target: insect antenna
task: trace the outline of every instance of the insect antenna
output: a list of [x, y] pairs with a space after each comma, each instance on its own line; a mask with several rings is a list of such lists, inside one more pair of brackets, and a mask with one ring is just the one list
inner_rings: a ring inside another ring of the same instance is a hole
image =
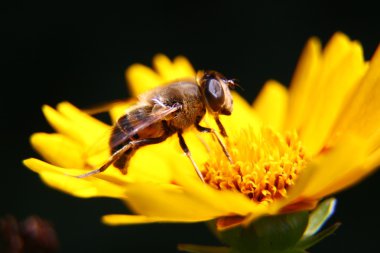
[[239, 80], [237, 79], [228, 79], [227, 82], [229, 88], [231, 89], [235, 89], [237, 87], [241, 89], [243, 92], [244, 90], [244, 88], [240, 85], [239, 84]]

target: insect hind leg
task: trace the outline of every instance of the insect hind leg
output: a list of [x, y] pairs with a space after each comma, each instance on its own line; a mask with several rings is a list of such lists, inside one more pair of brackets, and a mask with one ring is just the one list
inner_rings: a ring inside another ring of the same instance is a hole
[[[104, 171], [110, 166], [116, 162], [124, 156], [129, 154], [126, 154], [130, 149], [132, 153], [130, 156], [136, 151], [139, 147], [152, 144], [156, 144], [161, 142], [165, 140], [169, 136], [165, 135], [160, 137], [154, 138], [149, 138], [138, 140], [134, 140], [123, 146], [123, 147], [112, 154], [105, 164], [104, 164], [99, 168], [80, 175], [74, 177], [81, 178], [83, 178], [97, 174], [98, 174]], [[119, 164], [121, 165], [122, 160]], [[124, 170], [126, 170], [125, 168], [124, 166]], [[127, 161], [130, 159], [126, 160]]]
[[96, 169], [80, 175], [74, 177], [80, 178], [83, 178], [94, 175], [100, 173], [104, 171], [116, 161], [120, 159], [124, 154], [126, 152], [134, 146], [134, 144], [135, 143], [131, 142], [122, 147], [122, 148], [113, 153], [107, 161], [107, 162], [103, 164], [100, 168]]

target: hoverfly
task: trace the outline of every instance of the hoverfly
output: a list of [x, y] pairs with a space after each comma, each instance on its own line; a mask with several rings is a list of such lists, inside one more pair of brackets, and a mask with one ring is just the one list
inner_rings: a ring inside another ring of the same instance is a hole
[[177, 134], [180, 146], [191, 162], [199, 178], [204, 181], [203, 177], [191, 154], [182, 134], [188, 128], [193, 125], [198, 131], [210, 133], [216, 138], [228, 160], [232, 163], [232, 159], [225, 146], [214, 129], [201, 126], [200, 123], [207, 111], [212, 114], [223, 137], [227, 137], [226, 131], [219, 119], [219, 115], [231, 115], [233, 107], [233, 100], [229, 89], [237, 86], [235, 80], [226, 78], [221, 74], [215, 71], [207, 71], [203, 72], [199, 72], [194, 80], [180, 80], [161, 87], [156, 88], [141, 95], [137, 103], [128, 109], [124, 115], [119, 118], [113, 127], [109, 141], [109, 145], [111, 153], [109, 159], [99, 168], [76, 177], [81, 178], [102, 172], [112, 165], [119, 169], [124, 175], [127, 171], [128, 162], [137, 150], [141, 147], [162, 142], [170, 136]]

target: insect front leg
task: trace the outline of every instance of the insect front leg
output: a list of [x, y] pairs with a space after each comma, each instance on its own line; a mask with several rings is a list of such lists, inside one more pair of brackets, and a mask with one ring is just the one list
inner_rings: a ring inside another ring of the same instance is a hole
[[228, 137], [225, 129], [220, 120], [218, 116], [215, 116], [214, 118], [217, 124], [221, 134], [223, 137]]
[[[196, 129], [201, 132], [204, 132], [213, 134], [213, 136], [215, 136], [219, 144], [222, 148], [223, 151], [227, 158], [230, 162], [232, 165], [233, 161], [227, 149], [219, 137], [215, 130], [211, 128], [207, 128], [199, 125], [199, 122], [196, 122], [195, 125]], [[224, 128], [223, 129], [224, 131]]]

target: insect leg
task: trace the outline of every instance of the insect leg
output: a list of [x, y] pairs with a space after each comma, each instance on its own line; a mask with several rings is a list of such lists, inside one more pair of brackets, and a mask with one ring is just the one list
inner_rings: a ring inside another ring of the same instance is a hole
[[111, 165], [116, 161], [122, 157], [125, 153], [126, 152], [132, 148], [132, 149], [136, 149], [139, 147], [146, 145], [159, 143], [165, 140], [168, 136], [165, 135], [157, 138], [150, 138], [132, 141], [125, 145], [120, 149], [113, 153], [106, 163], [104, 164], [99, 168], [80, 175], [74, 177], [81, 178], [83, 178], [100, 173], [104, 171]]
[[186, 155], [190, 160], [198, 176], [201, 180], [204, 184], [205, 182], [201, 172], [200, 171], [198, 167], [193, 159], [189, 149], [186, 144], [181, 132], [178, 132], [177, 134], [178, 136], [180, 145], [183, 151], [184, 151]]
[[220, 120], [218, 116], [215, 116], [214, 118], [217, 124], [221, 134], [223, 137], [228, 137], [225, 129]]
[[[223, 151], [226, 156], [230, 162], [231, 163], [233, 163], [233, 161], [225, 146], [222, 142], [218, 135], [217, 134], [214, 129], [204, 127], [199, 125], [199, 123], [196, 123], [195, 126], [197, 130], [201, 132], [205, 132], [213, 134], [216, 138], [218, 142], [222, 148]], [[223, 129], [224, 131], [224, 128]]]
[[100, 173], [104, 171], [117, 160], [128, 150], [133, 147], [133, 142], [131, 142], [127, 144], [123, 146], [123, 147], [112, 154], [105, 164], [104, 164], [99, 168], [88, 172], [74, 177], [81, 178], [83, 178]]

